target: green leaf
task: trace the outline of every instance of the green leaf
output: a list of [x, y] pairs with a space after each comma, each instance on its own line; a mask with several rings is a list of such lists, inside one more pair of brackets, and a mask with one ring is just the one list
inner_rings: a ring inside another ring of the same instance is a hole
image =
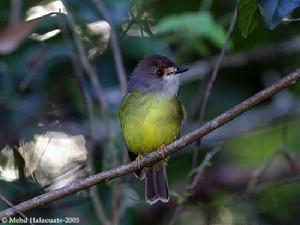
[[196, 13], [184, 13], [180, 15], [171, 15], [164, 18], [158, 22], [157, 27], [161, 34], [170, 33], [174, 33], [179, 36], [186, 38], [195, 37], [207, 39], [218, 47], [222, 47], [223, 44], [226, 38], [226, 35], [222, 27], [213, 19], [212, 15], [206, 12], [198, 12]]
[[238, 22], [239, 28], [243, 37], [246, 38], [247, 38], [248, 34], [252, 33], [257, 26], [260, 18], [259, 12], [256, 0], [240, 0], [238, 4]]

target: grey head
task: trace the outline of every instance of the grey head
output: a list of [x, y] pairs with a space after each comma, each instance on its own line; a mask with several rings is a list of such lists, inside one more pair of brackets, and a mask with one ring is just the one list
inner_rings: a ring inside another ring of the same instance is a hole
[[152, 56], [147, 56], [139, 62], [133, 71], [128, 83], [128, 92], [145, 92], [157, 93], [160, 95], [168, 97], [176, 95], [179, 85], [179, 78], [178, 74], [183, 73], [189, 69], [186, 67], [177, 67], [173, 61], [166, 57], [161, 55], [150, 55]]

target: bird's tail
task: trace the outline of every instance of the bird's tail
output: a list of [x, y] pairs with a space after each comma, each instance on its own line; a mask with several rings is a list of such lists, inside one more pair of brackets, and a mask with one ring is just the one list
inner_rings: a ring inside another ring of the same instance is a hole
[[168, 202], [169, 198], [169, 193], [167, 177], [166, 168], [166, 164], [168, 164], [164, 161], [162, 161], [158, 163], [151, 167], [144, 168], [145, 174], [145, 198], [148, 203], [153, 204], [159, 200], [163, 202]]

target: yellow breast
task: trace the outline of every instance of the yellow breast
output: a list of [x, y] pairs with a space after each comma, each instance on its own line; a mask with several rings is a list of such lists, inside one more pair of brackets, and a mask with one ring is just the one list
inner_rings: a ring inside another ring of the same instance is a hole
[[165, 99], [158, 96], [152, 93], [143, 93], [136, 92], [130, 93], [123, 99], [119, 112], [119, 118], [123, 134], [128, 150], [136, 154], [148, 153], [156, 150], [163, 144], [167, 145], [178, 138], [180, 134], [180, 130], [185, 116], [185, 112], [182, 104], [180, 100], [177, 96]]

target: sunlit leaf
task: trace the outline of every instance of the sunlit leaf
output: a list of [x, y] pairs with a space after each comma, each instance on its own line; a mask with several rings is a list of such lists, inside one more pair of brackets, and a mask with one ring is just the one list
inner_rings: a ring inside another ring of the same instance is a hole
[[44, 1], [38, 5], [32, 7], [26, 12], [27, 18], [26, 16], [26, 20], [30, 20], [42, 17], [51, 13], [58, 13], [67, 14], [67, 11], [64, 5], [61, 0], [56, 0], [52, 1]]
[[69, 135], [63, 132], [48, 132], [42, 135], [37, 134], [33, 141], [21, 145], [19, 151], [25, 162], [25, 172], [27, 176], [32, 175], [41, 186], [47, 186], [47, 189], [57, 189], [73, 181], [81, 175], [83, 166], [85, 164], [87, 157], [87, 151], [85, 147], [85, 140], [82, 135], [74, 136]]

